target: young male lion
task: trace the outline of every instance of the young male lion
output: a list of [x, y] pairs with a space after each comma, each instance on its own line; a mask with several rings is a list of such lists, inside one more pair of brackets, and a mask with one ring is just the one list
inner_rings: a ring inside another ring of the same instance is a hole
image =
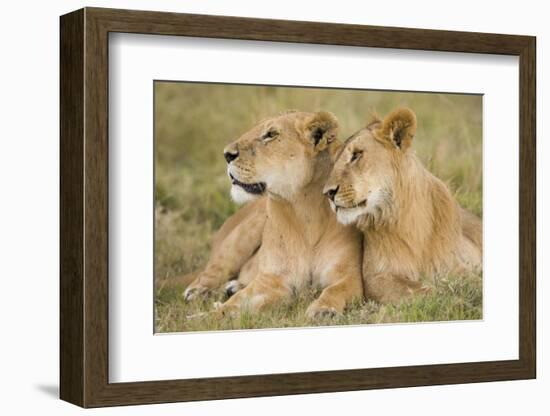
[[[232, 236], [236, 244], [247, 246], [238, 260], [242, 267], [238, 280], [247, 285], [217, 309], [222, 313], [233, 313], [245, 308], [251, 313], [289, 298], [294, 291], [312, 283], [324, 288], [320, 296], [308, 307], [307, 314], [311, 317], [340, 313], [351, 300], [362, 297], [361, 258], [362, 237], [355, 228], [342, 225], [337, 222], [322, 191], [332, 166], [331, 156], [337, 149], [337, 120], [329, 113], [288, 112], [260, 123], [223, 150], [228, 166], [228, 174], [232, 182], [231, 195], [235, 201], [244, 202], [258, 198], [256, 210], [243, 213], [241, 218], [225, 237], [221, 245], [227, 247], [227, 235]], [[187, 298], [221, 285], [231, 277], [224, 265], [222, 273], [201, 273], [185, 292]], [[253, 233], [249, 237], [243, 221], [250, 221]], [[235, 257], [229, 254], [228, 262], [235, 262]], [[209, 265], [220, 263], [215, 258]]]
[[480, 219], [460, 207], [444, 183], [427, 171], [410, 147], [416, 130], [416, 115], [409, 109], [397, 109], [382, 120], [377, 119], [350, 137], [340, 151], [329, 179], [324, 189], [339, 222], [343, 224], [354, 224], [364, 233], [363, 276], [366, 297], [382, 302], [394, 302], [407, 295], [427, 290], [419, 281], [420, 276], [434, 277], [440, 273], [455, 272], [459, 273], [479, 269], [482, 261], [482, 229]]

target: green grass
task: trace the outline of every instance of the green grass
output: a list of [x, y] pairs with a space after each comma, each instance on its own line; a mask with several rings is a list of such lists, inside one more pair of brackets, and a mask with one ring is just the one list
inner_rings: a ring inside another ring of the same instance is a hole
[[[181, 297], [184, 287], [167, 284], [173, 277], [202, 268], [207, 261], [211, 236], [238, 207], [231, 202], [222, 149], [261, 119], [287, 109], [310, 111], [324, 110], [333, 112], [340, 121], [340, 138], [346, 138], [368, 121], [370, 113], [374, 111], [382, 115], [401, 105], [410, 106], [417, 113], [418, 125], [414, 148], [427, 167], [436, 175], [446, 181], [462, 206], [482, 216], [482, 101], [480, 96], [467, 95], [334, 90], [156, 82], [155, 87], [155, 172], [156, 178], [155, 207], [155, 277], [158, 289], [156, 293], [156, 330], [160, 332], [300, 326], [311, 326], [303, 314], [314, 296], [313, 289], [287, 304], [255, 317], [244, 315], [238, 320], [215, 320], [210, 317], [190, 319], [185, 317], [209, 310], [213, 301], [184, 304]], [[346, 324], [481, 319], [481, 276], [457, 277], [436, 281], [432, 295], [396, 306], [379, 306], [370, 302], [353, 306], [342, 317], [315, 324]]]
[[158, 289], [156, 301], [156, 331], [161, 332], [178, 332], [212, 330], [300, 327], [308, 326], [337, 325], [379, 324], [384, 323], [470, 320], [482, 318], [482, 289], [481, 280], [478, 275], [439, 278], [432, 286], [432, 292], [428, 295], [413, 298], [396, 305], [381, 305], [372, 301], [355, 303], [348, 308], [342, 316], [314, 321], [308, 320], [305, 314], [307, 307], [319, 294], [318, 290], [312, 289], [298, 294], [286, 304], [278, 305], [262, 313], [253, 315], [244, 313], [237, 317], [228, 317], [220, 318], [210, 313], [213, 309], [212, 302], [224, 300], [220, 290], [207, 299], [185, 303], [181, 295], [183, 290], [182, 286], [172, 286]]

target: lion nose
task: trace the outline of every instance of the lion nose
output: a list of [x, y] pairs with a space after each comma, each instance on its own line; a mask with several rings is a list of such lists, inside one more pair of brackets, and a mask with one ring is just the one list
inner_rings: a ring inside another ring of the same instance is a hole
[[237, 151], [232, 151], [234, 152], [229, 151], [225, 151], [227, 152], [224, 152], [224, 157], [226, 161], [228, 164], [234, 160], [239, 156], [239, 152]]
[[327, 197], [333, 201], [338, 191], [339, 187], [340, 186], [336, 186], [325, 189], [324, 193]]

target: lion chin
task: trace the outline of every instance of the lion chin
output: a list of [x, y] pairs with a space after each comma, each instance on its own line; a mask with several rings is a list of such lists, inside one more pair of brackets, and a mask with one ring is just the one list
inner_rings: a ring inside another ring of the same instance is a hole
[[336, 211], [336, 216], [338, 222], [344, 225], [349, 225], [354, 224], [358, 221], [360, 217], [368, 213], [366, 207], [361, 207], [357, 207], [349, 208], [345, 208], [339, 207]]
[[330, 199], [329, 203], [332, 210], [336, 215], [336, 218], [338, 222], [344, 225], [349, 225], [357, 223], [361, 216], [368, 214], [369, 210], [369, 206], [365, 201], [355, 206], [349, 207], [338, 206]]
[[233, 201], [238, 204], [242, 204], [258, 199], [262, 194], [255, 194], [245, 191], [240, 185], [233, 184], [231, 188], [230, 194]]

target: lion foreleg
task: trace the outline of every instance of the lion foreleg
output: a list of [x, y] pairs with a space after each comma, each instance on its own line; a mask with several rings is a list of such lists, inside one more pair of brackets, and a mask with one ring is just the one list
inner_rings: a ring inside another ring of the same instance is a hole
[[345, 307], [354, 300], [362, 299], [363, 293], [361, 274], [359, 269], [354, 267], [349, 267], [342, 270], [338, 268], [332, 271], [333, 278], [330, 284], [324, 288], [321, 294], [308, 308], [306, 313], [309, 318], [330, 317], [343, 313]]
[[237, 293], [224, 303], [218, 306], [217, 312], [223, 315], [237, 315], [243, 312], [255, 313], [269, 306], [286, 299], [290, 298], [291, 292], [290, 288], [284, 284], [283, 278], [277, 275], [264, 273], [255, 278], [244, 288]]
[[265, 222], [265, 215], [263, 213], [253, 216], [244, 221], [233, 229], [224, 240], [219, 242], [214, 253], [213, 252], [205, 268], [188, 287], [184, 293], [185, 300], [190, 300], [198, 295], [207, 293], [212, 290], [218, 288], [231, 279], [236, 277], [240, 271], [251, 258], [261, 245], [262, 234]]
[[364, 277], [365, 291], [365, 295], [367, 299], [371, 299], [383, 304], [388, 303], [399, 303], [400, 301], [415, 295], [429, 293], [431, 289], [418, 281], [412, 280], [404, 276], [390, 273], [378, 273], [368, 275]]

